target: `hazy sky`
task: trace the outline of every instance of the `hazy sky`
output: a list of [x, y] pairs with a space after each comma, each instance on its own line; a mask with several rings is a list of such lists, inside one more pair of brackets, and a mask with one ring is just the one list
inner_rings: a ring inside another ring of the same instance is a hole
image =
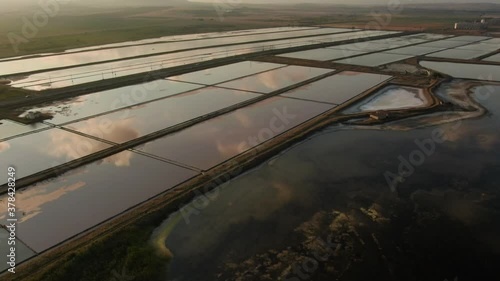
[[[263, 0], [227, 0], [229, 2], [236, 2], [240, 1], [248, 3], [303, 3], [319, 3], [342, 4], [354, 4], [352, 3], [361, 4], [385, 4], [394, 3], [394, 0], [348, 0], [350, 1], [342, 0], [275, 0], [271, 1]], [[403, 3], [411, 3], [415, 4], [420, 3], [499, 3], [500, 0], [399, 0]], [[213, 0], [195, 0], [201, 2], [213, 2]], [[224, 2], [225, 0], [219, 0]]]
[[[3, 7], [0, 10], [0, 14], [4, 13], [8, 13], [12, 11], [22, 11], [31, 7], [39, 8], [39, 1], [44, 2], [58, 1], [64, 3], [73, 3], [86, 6], [101, 6], [116, 5], [117, 7], [136, 6], [158, 6], [163, 5], [167, 6], [175, 3], [192, 2], [225, 3], [232, 5], [243, 3], [247, 3], [270, 4], [268, 3], [285, 4], [312, 3], [330, 4], [373, 5], [381, 5], [388, 6], [396, 0], [0, 0]], [[400, 0], [402, 5], [409, 4], [436, 3], [450, 3], [450, 5], [461, 3], [495, 3], [500, 4], [500, 0]]]
[[[238, 3], [242, 2], [247, 3], [320, 3], [343, 4], [387, 4], [393, 0], [348, 0], [350, 1], [342, 0], [271, 0], [273, 1], [265, 0], [191, 0], [189, 1], [204, 2], [217, 2]], [[61, 2], [76, 2], [81, 4], [90, 3], [116, 3], [125, 2], [146, 3], [148, 2], [159, 3], [167, 5], [173, 2], [179, 2], [179, 0], [142, 0], [138, 1], [124, 0], [57, 0]], [[403, 3], [479, 3], [499, 3], [499, 0], [399, 0]], [[0, 0], [1, 4], [5, 6], [27, 4], [31, 4], [36, 5], [40, 0]], [[52, 0], [41, 0], [47, 2]]]

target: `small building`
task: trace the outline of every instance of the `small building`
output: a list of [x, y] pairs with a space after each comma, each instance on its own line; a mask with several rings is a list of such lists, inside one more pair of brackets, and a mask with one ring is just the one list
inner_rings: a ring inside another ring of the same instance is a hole
[[375, 120], [382, 121], [388, 118], [389, 117], [389, 113], [385, 111], [377, 111], [371, 114], [370, 113], [370, 118]]
[[24, 117], [29, 120], [34, 120], [40, 118], [42, 116], [41, 112], [35, 112], [31, 111]]

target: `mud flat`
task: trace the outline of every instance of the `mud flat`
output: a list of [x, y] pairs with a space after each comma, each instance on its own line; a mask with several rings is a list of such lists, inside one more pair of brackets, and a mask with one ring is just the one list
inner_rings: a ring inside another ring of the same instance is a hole
[[424, 89], [394, 85], [390, 85], [375, 93], [360, 103], [356, 104], [344, 111], [344, 113], [349, 113], [366, 112], [382, 110], [390, 110], [410, 108], [416, 108], [423, 107], [431, 102], [424, 93]]
[[500, 84], [493, 82], [486, 84], [479, 82], [464, 80], [452, 80], [443, 83], [434, 89], [433, 93], [441, 100], [445, 102], [448, 106], [435, 112], [430, 113], [391, 122], [378, 126], [364, 127], [368, 129], [385, 129], [404, 130], [406, 131], [421, 128], [436, 126], [457, 122], [462, 122], [463, 120], [479, 118], [487, 114], [491, 111], [490, 106], [487, 106], [490, 100], [496, 99], [498, 95]]

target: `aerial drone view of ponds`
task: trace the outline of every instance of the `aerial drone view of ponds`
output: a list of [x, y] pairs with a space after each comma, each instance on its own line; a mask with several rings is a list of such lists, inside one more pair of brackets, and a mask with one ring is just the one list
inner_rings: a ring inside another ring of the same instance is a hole
[[[58, 275], [82, 281], [91, 274], [75, 264], [89, 262], [91, 252], [99, 251], [98, 267], [125, 268], [138, 280], [358, 280], [378, 276], [385, 280], [482, 280], [495, 274], [500, 258], [500, 226], [494, 222], [500, 218], [499, 184], [500, 180], [500, 86], [497, 38], [334, 28], [292, 27], [167, 37], [70, 50], [58, 53], [0, 60], [0, 79], [13, 89], [26, 91], [29, 95], [0, 105], [4, 109], [0, 118], [0, 151], [2, 171], [14, 164], [18, 173], [17, 209], [20, 266], [59, 259], [67, 262]], [[116, 81], [126, 76], [153, 73], [155, 79], [93, 91], [89, 83]], [[7, 174], [0, 174], [1, 205], [8, 201]], [[136, 251], [150, 263], [139, 270], [132, 257]], [[8, 212], [3, 206], [0, 210], [1, 225], [7, 225]], [[0, 270], [8, 269], [5, 252], [0, 253]], [[168, 74], [168, 68], [186, 66], [182, 73]], [[0, 227], [0, 239], [7, 239], [7, 230]], [[230, 61], [209, 65], [222, 57]], [[142, 239], [123, 239], [135, 234]], [[68, 97], [60, 94], [68, 87]]]

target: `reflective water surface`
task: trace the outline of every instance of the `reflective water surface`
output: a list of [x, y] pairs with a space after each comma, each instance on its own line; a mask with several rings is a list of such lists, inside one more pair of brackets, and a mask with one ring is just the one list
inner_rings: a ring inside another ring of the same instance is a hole
[[405, 87], [394, 85], [390, 85], [372, 94], [358, 103], [353, 105], [343, 112], [347, 113], [364, 112], [382, 110], [389, 110], [409, 108], [416, 108], [424, 106], [429, 102], [426, 97], [422, 89], [410, 87]]
[[[196, 175], [195, 172], [134, 153], [130, 151], [125, 151], [83, 167], [79, 168], [47, 182], [37, 184], [17, 192], [16, 196], [18, 225], [17, 236], [37, 252], [41, 252], [138, 204], [151, 198]], [[2, 207], [0, 211], [0, 217], [2, 224], [6, 216], [6, 210]], [[5, 195], [0, 200], [0, 205], [5, 206]]]
[[[493, 116], [411, 131], [358, 130], [340, 127], [331, 127], [274, 158], [252, 171], [220, 187], [218, 195], [201, 209], [195, 201], [171, 216], [157, 229], [170, 228], [164, 245], [172, 252], [173, 260], [161, 280], [303, 280], [296, 274], [307, 274], [311, 280], [368, 280], [374, 276], [386, 280], [419, 280], [440, 281], [457, 277], [458, 280], [488, 280], [497, 273], [497, 265], [500, 261], [500, 246], [497, 238], [500, 234], [499, 215], [500, 206], [498, 185], [499, 177], [500, 142], [498, 134], [500, 99], [500, 86], [485, 103]], [[407, 158], [420, 147], [414, 142], [430, 139], [437, 128], [443, 131], [443, 143], [435, 143], [433, 154], [425, 158], [397, 188], [398, 192], [394, 194], [384, 175], [388, 172], [397, 173], [401, 162], [400, 157]], [[336, 242], [330, 252], [323, 241]], [[318, 267], [302, 267], [310, 263]]]
[[145, 73], [156, 70], [191, 64], [200, 63], [209, 60], [269, 50], [283, 49], [298, 46], [304, 46], [326, 42], [335, 42], [360, 38], [364, 38], [397, 33], [388, 31], [357, 31], [353, 32], [319, 36], [312, 38], [299, 38], [285, 39], [267, 42], [251, 43], [219, 47], [206, 48], [161, 55], [156, 55], [140, 58], [133, 58], [125, 60], [111, 62], [107, 62], [91, 65], [73, 67], [62, 70], [57, 70], [47, 71], [30, 75], [27, 77], [11, 77], [10, 79], [15, 80], [10, 84], [14, 87], [20, 87], [35, 90], [39, 90], [63, 87], [135, 74]]
[[464, 41], [456, 41], [449, 39], [444, 39], [446, 40], [442, 40], [426, 43], [417, 45], [421, 47], [441, 48], [451, 48], [461, 46], [468, 44], [468, 42]]
[[48, 128], [48, 126], [44, 124], [38, 123], [33, 124], [29, 125], [26, 125], [9, 120], [2, 119], [1, 121], [0, 119], [0, 140], [9, 138], [41, 129], [46, 128]]
[[490, 44], [492, 43], [485, 43], [488, 41], [482, 41], [480, 42], [459, 47], [456, 48], [456, 49], [473, 50], [495, 51], [500, 48], [500, 45]]
[[482, 60], [486, 61], [499, 62], [500, 62], [500, 53], [497, 54], [489, 57], [488, 57]]
[[[8, 241], [10, 234], [5, 228], [0, 227], [0, 242], [3, 245], [0, 249], [0, 272], [6, 270], [11, 267], [7, 264], [10, 259], [7, 255], [12, 255], [10, 251], [10, 245], [8, 245]], [[35, 253], [29, 248], [20, 240], [16, 240], [15, 249], [16, 249], [15, 253], [16, 263], [22, 262], [35, 255]], [[0, 221], [5, 222], [5, 215], [0, 215]], [[0, 203], [7, 204], [5, 201], [0, 199]], [[5, 223], [6, 226], [10, 223]]]
[[230, 106], [259, 96], [259, 94], [219, 88], [209, 87], [160, 100], [121, 110], [67, 125], [64, 127], [89, 135], [117, 143], [123, 143], [178, 124]]
[[305, 81], [334, 71], [334, 69], [326, 69], [310, 67], [296, 66], [289, 66], [277, 69], [235, 80], [217, 85], [217, 86], [249, 91], [264, 93], [270, 93], [289, 86], [300, 83]]
[[[146, 79], [148, 76], [148, 72], [161, 69], [200, 62], [217, 58], [253, 51], [249, 49], [241, 50], [230, 50], [235, 53], [227, 53], [223, 50], [216, 53], [212, 53], [208, 50], [199, 50], [185, 53], [186, 57], [175, 55], [168, 55], [151, 57], [126, 61], [121, 61], [73, 68], [62, 70], [51, 71], [30, 75], [24, 78], [18, 79], [11, 83], [12, 87], [23, 88], [37, 91], [71, 86], [130, 75], [144, 73]], [[245, 63], [235, 65], [233, 70], [238, 74], [240, 70], [244, 75], [246, 67]], [[256, 70], [261, 71], [283, 66], [276, 64], [261, 64], [262, 70]]]
[[386, 49], [386, 46], [382, 44], [376, 44], [371, 41], [370, 41], [365, 42], [351, 43], [347, 44], [330, 47], [327, 48], [349, 52], [347, 51], [353, 51], [365, 53], [377, 51], [381, 51]]
[[418, 44], [417, 46], [413, 46], [395, 49], [387, 51], [385, 52], [388, 53], [398, 54], [409, 55], [415, 55], [413, 56], [423, 55], [440, 51], [441, 50], [445, 48], [440, 48], [420, 47]]
[[477, 80], [496, 81], [500, 81], [500, 65], [483, 65], [468, 63], [455, 63], [441, 62], [425, 61], [421, 61], [420, 65], [451, 76], [457, 78], [472, 79]]
[[[85, 51], [106, 48], [129, 46], [137, 45], [179, 41], [194, 40], [213, 38], [227, 37], [238, 36], [246, 36], [254, 34], [288, 32], [293, 31], [308, 30], [317, 29], [317, 27], [274, 27], [272, 28], [264, 28], [245, 30], [240, 30], [220, 32], [200, 33], [193, 34], [177, 35], [167, 36], [156, 38], [139, 40], [135, 41], [129, 41], [117, 43], [72, 49], [65, 51], [67, 53]], [[348, 30], [340, 29], [336, 29], [340, 32]]]
[[401, 38], [404, 40], [409, 40], [415, 42], [421, 42], [435, 40], [447, 38], [451, 37], [451, 35], [440, 34], [430, 33], [416, 33], [418, 34], [414, 34], [400, 37]]
[[374, 53], [376, 54], [371, 54], [350, 58], [335, 61], [336, 63], [349, 64], [374, 67], [406, 59], [414, 57], [410, 55], [405, 55], [385, 53]]
[[301, 87], [282, 94], [284, 96], [329, 103], [338, 104], [342, 104], [369, 89], [391, 78], [391, 76], [376, 74], [365, 73], [345, 71]]
[[335, 49], [342, 50], [345, 52], [356, 51], [365, 52], [384, 51], [388, 49], [403, 47], [408, 45], [417, 44], [433, 40], [445, 38], [450, 36], [445, 35], [421, 33], [422, 34], [417, 34], [397, 37], [385, 39], [381, 39], [362, 42], [341, 45], [337, 46], [329, 47]]
[[61, 124], [96, 115], [141, 103], [201, 88], [204, 86], [193, 84], [161, 79], [146, 83], [113, 89], [72, 98], [62, 101], [58, 101], [46, 106], [38, 107], [24, 108], [25, 112], [20, 115], [22, 117], [31, 111], [37, 111], [52, 114], [53, 118], [47, 121], [53, 124]]
[[269, 70], [284, 67], [285, 65], [270, 63], [265, 63], [249, 61], [243, 62], [217, 67], [189, 73], [177, 76], [168, 77], [168, 79], [172, 80], [189, 82], [210, 85], [215, 85], [227, 81]]
[[434, 57], [444, 58], [459, 59], [465, 59], [465, 60], [477, 58], [477, 57], [485, 55], [492, 52], [491, 50], [470, 49], [454, 48], [456, 49], [451, 49], [438, 52], [431, 54], [427, 56]]
[[486, 44], [490, 44], [497, 45], [497, 47], [500, 43], [500, 38], [490, 38], [492, 39], [488, 39], [480, 42]]
[[[14, 166], [16, 169], [16, 177], [19, 179], [30, 175], [85, 156], [102, 150], [111, 147], [107, 144], [59, 129], [50, 129], [5, 141], [0, 142], [0, 170], [7, 171], [8, 166]], [[7, 173], [0, 173], [0, 185], [7, 182]]]
[[336, 106], [331, 105], [290, 99], [279, 97], [273, 97], [255, 104], [198, 124], [184, 130], [151, 142], [139, 147], [139, 149], [148, 153], [187, 164], [202, 169], [206, 170], [278, 135]]
[[292, 58], [312, 60], [325, 61], [339, 59], [352, 56], [359, 55], [366, 52], [352, 50], [327, 48], [320, 49], [316, 49], [296, 52], [284, 54], [278, 56]]
[[491, 37], [483, 36], [457, 36], [447, 39], [450, 41], [456, 41], [473, 42], [482, 41], [487, 39], [491, 39]]
[[[277, 27], [275, 28], [264, 28], [245, 30], [240, 30], [220, 32], [200, 33], [193, 34], [175, 35], [161, 37], [157, 38], [145, 39], [140, 40], [106, 44], [80, 48], [68, 49], [63, 53], [70, 53], [110, 48], [139, 45], [160, 43], [202, 39], [237, 36], [244, 36], [253, 34], [283, 32], [318, 29], [315, 27]], [[13, 57], [1, 59], [0, 60], [1, 61], [25, 58], [33, 55], [24, 55], [26, 56]], [[45, 53], [43, 54], [36, 54], [40, 56], [53, 55], [58, 53]]]
[[109, 49], [97, 50], [92, 50], [84, 52], [60, 54], [61, 55], [32, 58], [28, 58], [15, 61], [6, 61], [0, 62], [0, 75], [6, 75], [48, 69], [75, 66], [83, 64], [96, 63], [133, 57], [149, 55], [167, 52], [206, 47], [229, 44], [241, 44], [251, 42], [267, 40], [274, 40], [306, 36], [332, 34], [347, 31], [342, 29], [328, 28], [317, 29], [267, 34], [258, 34], [239, 37], [212, 38], [201, 40], [161, 43], [150, 45], [140, 45]]

